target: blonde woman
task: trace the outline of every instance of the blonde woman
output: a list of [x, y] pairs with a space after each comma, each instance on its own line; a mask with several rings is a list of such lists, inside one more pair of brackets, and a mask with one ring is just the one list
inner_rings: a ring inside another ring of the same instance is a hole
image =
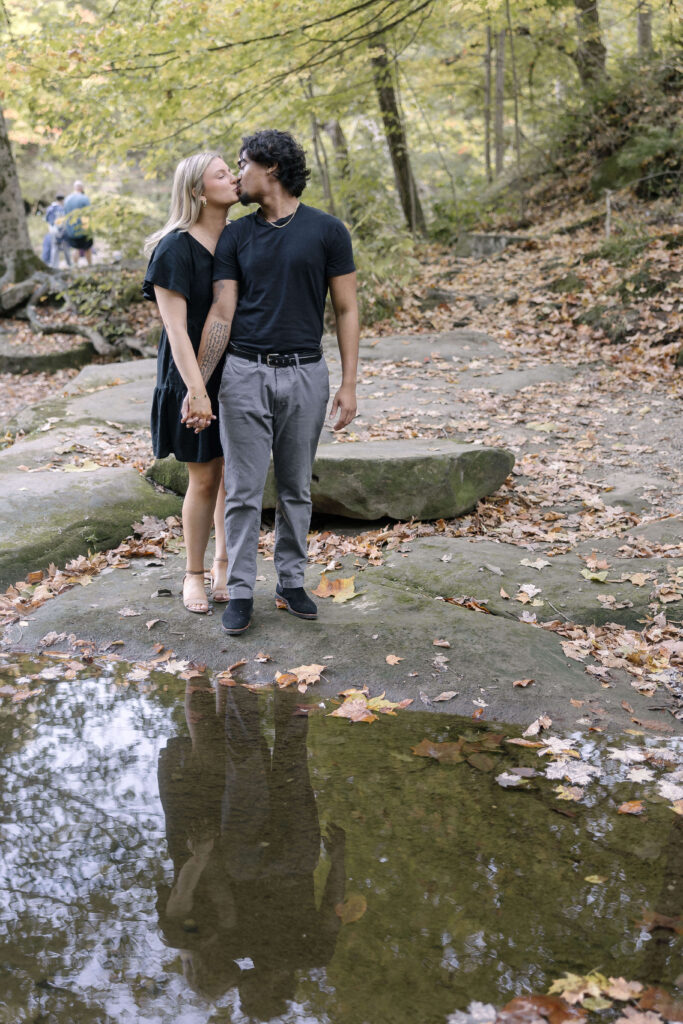
[[[151, 431], [155, 457], [163, 458], [171, 454], [188, 466], [189, 482], [183, 505], [183, 528], [187, 559], [183, 587], [183, 602], [188, 611], [205, 615], [210, 609], [204, 586], [204, 562], [212, 521], [215, 525], [216, 547], [211, 572], [211, 595], [216, 602], [227, 602], [226, 578], [227, 564], [224, 525], [223, 459], [218, 427], [217, 394], [223, 369], [220, 362], [205, 386], [196, 359], [203, 326], [212, 302], [213, 253], [225, 225], [229, 208], [238, 201], [237, 180], [219, 154], [206, 151], [182, 160], [176, 169], [172, 192], [170, 217], [164, 227], [146, 239], [145, 253], [150, 259], [143, 286], [145, 298], [156, 301], [164, 325], [158, 349], [157, 378], [151, 417]], [[187, 393], [188, 413], [182, 418], [181, 407]]]

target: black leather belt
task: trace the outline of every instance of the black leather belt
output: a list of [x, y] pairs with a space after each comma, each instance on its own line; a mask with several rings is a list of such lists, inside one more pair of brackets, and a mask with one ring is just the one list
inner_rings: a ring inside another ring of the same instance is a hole
[[298, 353], [259, 352], [236, 345], [229, 344], [227, 353], [252, 361], [261, 362], [270, 367], [281, 368], [294, 365], [311, 363], [320, 361], [323, 355], [322, 348], [314, 352], [309, 351]]

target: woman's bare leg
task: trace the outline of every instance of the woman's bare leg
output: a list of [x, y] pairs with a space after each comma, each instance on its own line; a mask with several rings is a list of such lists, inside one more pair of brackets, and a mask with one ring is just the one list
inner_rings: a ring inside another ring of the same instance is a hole
[[183, 505], [182, 513], [184, 538], [186, 547], [186, 570], [194, 575], [186, 575], [183, 584], [183, 601], [193, 611], [207, 611], [208, 607], [203, 577], [197, 573], [204, 568], [204, 560], [216, 503], [216, 496], [222, 479], [222, 459], [218, 458], [205, 463], [188, 463], [189, 482]]

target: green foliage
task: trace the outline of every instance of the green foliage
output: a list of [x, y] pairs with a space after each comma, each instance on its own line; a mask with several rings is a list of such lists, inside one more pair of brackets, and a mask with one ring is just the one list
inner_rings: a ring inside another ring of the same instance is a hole
[[114, 343], [128, 332], [128, 328], [123, 315], [133, 303], [143, 301], [141, 286], [142, 266], [129, 268], [118, 267], [89, 268], [75, 274], [69, 286], [69, 296], [80, 315], [89, 318], [97, 318], [96, 327], [109, 342]]
[[677, 124], [673, 126], [667, 125], [647, 125], [630, 139], [620, 152], [617, 158], [619, 166], [630, 172], [632, 179], [638, 179], [636, 191], [639, 196], [646, 199], [677, 193], [680, 189], [683, 172], [683, 126]]
[[104, 239], [108, 248], [119, 253], [122, 257], [140, 256], [145, 237], [158, 228], [165, 216], [151, 199], [134, 197], [129, 195], [107, 195], [98, 200], [89, 208], [90, 229], [96, 239]]
[[622, 234], [615, 234], [601, 244], [597, 252], [598, 256], [622, 267], [626, 267], [633, 263], [647, 247], [651, 240], [649, 236], [637, 231], [628, 231]]

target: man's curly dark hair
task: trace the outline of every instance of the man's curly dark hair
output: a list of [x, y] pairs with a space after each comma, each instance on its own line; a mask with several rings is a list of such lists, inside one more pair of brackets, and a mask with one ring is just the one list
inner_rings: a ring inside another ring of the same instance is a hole
[[287, 192], [296, 197], [301, 196], [311, 172], [306, 165], [306, 157], [303, 148], [289, 132], [272, 129], [265, 129], [243, 137], [241, 151], [246, 153], [250, 159], [264, 166], [278, 165], [275, 175]]

